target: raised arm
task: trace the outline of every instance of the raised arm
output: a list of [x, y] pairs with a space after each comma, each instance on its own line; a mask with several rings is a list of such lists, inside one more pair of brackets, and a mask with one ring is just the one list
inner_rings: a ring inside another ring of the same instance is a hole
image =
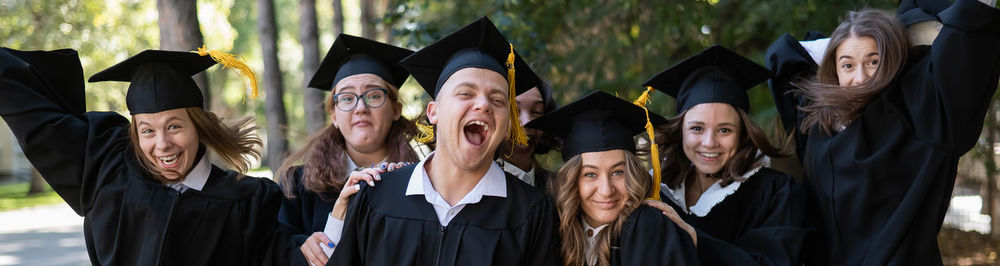
[[957, 0], [947, 9], [939, 14], [943, 27], [931, 47], [930, 54], [899, 78], [905, 103], [919, 137], [934, 141], [940, 141], [946, 146], [950, 147], [959, 154], [969, 150], [977, 141], [983, 125], [983, 121], [1000, 78], [1000, 14], [1000, 10], [974, 0]]
[[83, 113], [83, 77], [77, 53], [72, 50], [62, 50], [47, 52], [26, 52], [2, 48], [0, 54], [0, 115], [11, 129], [29, 160], [59, 195], [80, 215], [84, 215], [90, 210], [92, 202], [101, 185], [110, 177], [116, 176], [117, 166], [110, 162], [119, 162], [128, 143], [127, 130], [128, 121], [116, 113]]
[[774, 73], [774, 77], [767, 82], [769, 86], [785, 132], [794, 132], [795, 136], [797, 155], [801, 158], [804, 150], [806, 137], [799, 129], [800, 122], [806, 116], [798, 109], [803, 103], [802, 97], [792, 91], [798, 88], [791, 83], [803, 78], [808, 78], [814, 75], [818, 66], [812, 59], [808, 52], [799, 43], [794, 37], [786, 33], [780, 37], [769, 47], [766, 56], [766, 67]]

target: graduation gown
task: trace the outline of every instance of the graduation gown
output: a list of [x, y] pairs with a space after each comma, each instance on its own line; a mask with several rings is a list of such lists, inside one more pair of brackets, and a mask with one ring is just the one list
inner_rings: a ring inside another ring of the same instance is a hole
[[974, 146], [981, 132], [984, 118], [1000, 74], [1000, 11], [973, 0], [958, 0], [940, 14], [943, 27], [926, 56], [912, 55], [901, 75], [889, 85], [842, 131], [830, 136], [813, 127], [804, 135], [798, 129], [804, 114], [797, 109], [805, 100], [786, 92], [794, 88], [788, 84], [797, 77], [811, 75], [815, 68], [792, 37], [784, 35], [767, 50], [767, 66], [777, 74], [770, 84], [785, 130], [795, 130], [798, 155], [804, 167], [810, 200], [808, 219], [818, 230], [807, 258], [810, 263], [824, 265], [929, 265], [942, 263], [936, 239], [950, 200], [960, 157]]
[[804, 227], [805, 197], [803, 190], [792, 178], [780, 172], [765, 167], [761, 168], [740, 185], [737, 190], [718, 203], [703, 217], [686, 212], [686, 206], [679, 206], [667, 196], [668, 191], [661, 189], [661, 199], [675, 209], [685, 222], [695, 228], [698, 241], [697, 256], [702, 265], [798, 265], [803, 244], [807, 231]]
[[296, 196], [295, 198], [283, 198], [282, 204], [278, 216], [279, 222], [291, 232], [290, 245], [294, 246], [295, 250], [290, 257], [292, 265], [308, 265], [304, 256], [298, 248], [315, 232], [320, 232], [324, 231], [327, 219], [333, 208], [335, 202], [339, 195], [339, 191], [322, 193], [322, 195], [312, 191], [306, 190], [301, 181], [302, 179], [303, 169], [300, 165], [293, 169], [290, 177], [295, 179], [295, 186], [293, 190]]
[[111, 112], [84, 112], [82, 98], [61, 98], [51, 96], [82, 90], [82, 74], [58, 79], [75, 79], [79, 86], [63, 87], [58, 85], [73, 84], [45, 78], [60, 76], [32, 61], [41, 58], [52, 65], [80, 65], [77, 54], [29, 54], [26, 61], [12, 54], [22, 52], [0, 49], [0, 114], [14, 133], [27, 157], [52, 187], [76, 213], [84, 217], [84, 235], [91, 263], [95, 265], [266, 265], [287, 263], [286, 253], [276, 217], [282, 195], [276, 184], [270, 180], [252, 177], [236, 178], [237, 173], [213, 166], [202, 191], [191, 189], [181, 193], [149, 178], [133, 154], [128, 131], [129, 122], [119, 114]]
[[347, 212], [342, 237], [327, 265], [560, 265], [561, 261], [559, 253], [558, 218], [555, 208], [551, 201], [536, 189], [510, 175], [506, 175], [507, 198], [484, 196], [478, 203], [466, 205], [445, 227], [441, 225], [431, 204], [426, 201], [423, 195], [406, 196], [405, 192], [411, 175], [417, 165], [411, 165], [382, 175], [382, 180], [374, 188], [361, 183], [361, 191], [352, 197]]
[[614, 266], [623, 265], [634, 265], [638, 266], [653, 265], [681, 265], [694, 266], [699, 264], [694, 245], [689, 234], [674, 223], [658, 209], [645, 205], [641, 205], [628, 216], [623, 224], [619, 236], [612, 241], [610, 265]]

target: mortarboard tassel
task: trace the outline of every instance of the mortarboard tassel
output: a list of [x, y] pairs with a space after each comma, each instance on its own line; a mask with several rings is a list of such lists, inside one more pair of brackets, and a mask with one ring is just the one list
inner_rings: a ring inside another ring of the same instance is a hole
[[243, 58], [232, 54], [214, 50], [207, 50], [205, 46], [201, 46], [197, 51], [191, 51], [202, 56], [209, 55], [214, 60], [220, 64], [225, 68], [229, 68], [246, 83], [250, 84], [251, 89], [250, 96], [252, 100], [259, 96], [257, 79], [254, 71], [245, 63]]
[[508, 75], [507, 77], [509, 86], [509, 91], [508, 95], [510, 122], [509, 133], [509, 137], [512, 143], [519, 145], [527, 145], [527, 138], [523, 126], [518, 122], [519, 115], [519, 111], [515, 97], [517, 95], [515, 83], [515, 66], [514, 68], [515, 55], [513, 45], [509, 43], [510, 51], [507, 57], [506, 63]]
[[646, 123], [645, 128], [650, 140], [651, 163], [653, 170], [653, 193], [648, 199], [660, 200], [660, 193], [661, 173], [658, 146], [655, 142], [655, 137], [654, 128], [650, 120], [648, 110], [646, 107], [651, 97], [651, 93], [655, 89], [651, 86], [646, 86], [646, 90], [634, 101], [634, 104], [643, 108], [646, 114]]
[[422, 143], [430, 143], [435, 139], [433, 126], [421, 119], [415, 123], [418, 129], [418, 135], [416, 138], [416, 140]]

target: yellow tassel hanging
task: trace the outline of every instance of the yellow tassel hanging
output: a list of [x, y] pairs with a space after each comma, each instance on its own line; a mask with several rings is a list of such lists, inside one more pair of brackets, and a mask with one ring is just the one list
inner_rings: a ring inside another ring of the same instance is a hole
[[649, 199], [660, 200], [660, 192], [661, 174], [658, 146], [655, 142], [655, 137], [654, 128], [649, 117], [649, 112], [646, 106], [651, 98], [651, 94], [654, 88], [650, 86], [646, 86], [646, 90], [632, 103], [643, 108], [646, 115], [646, 123], [645, 128], [648, 135], [650, 143], [651, 161], [653, 172], [653, 192]]
[[508, 95], [510, 123], [509, 132], [509, 138], [512, 143], [520, 145], [527, 145], [527, 137], [524, 129], [519, 120], [519, 111], [516, 100], [515, 71], [514, 63], [515, 59], [515, 55], [513, 45], [509, 43], [510, 51], [507, 57], [506, 63], [508, 75], [507, 76], [509, 87], [509, 91]]
[[430, 143], [435, 139], [433, 126], [429, 124], [423, 120], [420, 120], [415, 123], [418, 129], [418, 135], [416, 138], [416, 140], [422, 143]]
[[229, 68], [246, 83], [249, 83], [251, 89], [250, 94], [251, 99], [256, 99], [259, 95], [257, 78], [255, 72], [245, 63], [245, 59], [239, 56], [215, 50], [207, 50], [205, 46], [201, 46], [197, 51], [191, 51], [202, 56], [209, 55], [214, 60], [220, 64], [225, 68]]

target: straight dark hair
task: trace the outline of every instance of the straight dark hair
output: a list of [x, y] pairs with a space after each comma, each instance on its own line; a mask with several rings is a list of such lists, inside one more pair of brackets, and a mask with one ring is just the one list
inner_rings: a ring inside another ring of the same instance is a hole
[[[746, 180], [741, 176], [751, 169], [763, 165], [763, 158], [767, 156], [776, 158], [788, 156], [782, 152], [788, 144], [784, 143], [778, 146], [772, 145], [764, 131], [750, 119], [746, 112], [738, 108], [733, 108], [739, 113], [740, 125], [738, 146], [732, 158], [728, 160], [721, 170], [718, 177], [722, 179], [721, 185], [724, 187], [734, 182]], [[656, 143], [662, 150], [661, 158], [665, 158], [661, 168], [662, 182], [672, 188], [678, 188], [690, 175], [694, 174], [695, 168], [683, 152], [683, 142], [684, 118], [689, 110], [685, 111], [671, 119], [666, 123], [656, 128]]]

